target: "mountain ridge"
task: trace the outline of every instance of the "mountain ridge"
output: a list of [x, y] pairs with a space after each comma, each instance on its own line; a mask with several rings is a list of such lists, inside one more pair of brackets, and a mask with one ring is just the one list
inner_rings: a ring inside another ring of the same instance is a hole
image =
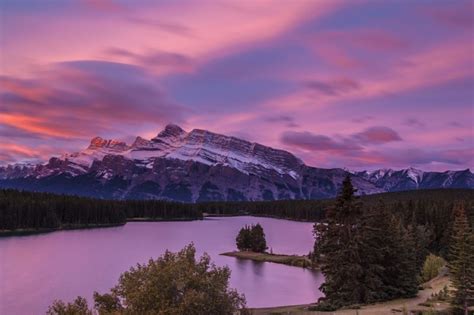
[[187, 202], [208, 201], [299, 199], [321, 199], [335, 196], [344, 177], [351, 173], [354, 184], [362, 195], [382, 192], [430, 188], [474, 188], [473, 174], [469, 171], [426, 172], [412, 168], [399, 170], [385, 169], [370, 171], [349, 172], [340, 168], [326, 169], [309, 166], [290, 152], [273, 148], [256, 143], [199, 129], [187, 132], [177, 125], [169, 124], [153, 138], [149, 140], [137, 136], [131, 145], [119, 140], [94, 137], [86, 149], [59, 157], [53, 157], [45, 164], [0, 167], [0, 187], [83, 195], [103, 198], [126, 199], [167, 199]]

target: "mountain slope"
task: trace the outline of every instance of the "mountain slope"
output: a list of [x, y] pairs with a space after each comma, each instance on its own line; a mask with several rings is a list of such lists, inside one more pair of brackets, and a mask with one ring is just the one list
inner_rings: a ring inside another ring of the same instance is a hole
[[449, 188], [474, 188], [474, 177], [470, 170], [468, 169], [461, 171], [431, 172], [425, 172], [421, 170], [413, 168], [409, 168], [407, 169], [398, 170], [386, 169], [371, 171], [355, 172], [354, 174], [367, 180], [385, 191], [400, 191], [418, 189]]
[[[321, 199], [335, 196], [343, 179], [348, 173], [342, 169], [324, 169], [307, 166], [291, 153], [243, 140], [198, 129], [187, 132], [175, 125], [169, 125], [155, 137], [149, 140], [137, 137], [131, 145], [115, 140], [106, 140], [99, 137], [93, 138], [89, 146], [83, 151], [52, 158], [46, 164], [30, 165], [11, 165], [0, 168], [0, 187], [73, 194], [103, 198], [126, 199], [165, 199], [192, 202], [200, 201], [302, 199]], [[473, 188], [473, 175], [470, 171], [438, 173], [409, 170], [396, 171], [390, 170], [381, 170], [376, 172], [358, 172], [352, 174], [354, 184], [361, 194], [368, 194], [409, 189], [449, 187]]]

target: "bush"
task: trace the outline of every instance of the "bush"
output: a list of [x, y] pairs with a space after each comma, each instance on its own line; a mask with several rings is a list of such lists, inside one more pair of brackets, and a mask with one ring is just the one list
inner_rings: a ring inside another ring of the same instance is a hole
[[92, 311], [89, 309], [87, 301], [85, 298], [79, 296], [71, 303], [67, 303], [67, 304], [62, 301], [58, 300], [54, 301], [52, 305], [48, 309], [46, 314], [49, 315], [92, 315]]
[[[222, 314], [234, 314], [237, 310], [245, 308], [245, 297], [229, 287], [230, 271], [228, 267], [217, 267], [211, 263], [209, 255], [205, 254], [198, 259], [195, 258], [196, 248], [191, 244], [187, 246], [177, 253], [167, 252], [156, 260], [150, 259], [147, 264], [139, 264], [121, 275], [118, 283], [109, 293], [102, 295], [94, 292], [95, 308], [100, 314], [203, 314], [217, 315]], [[65, 304], [61, 301], [57, 301], [48, 309], [48, 315], [90, 315], [92, 311], [88, 310], [87, 303], [84, 298], [78, 297], [74, 303]]]
[[430, 254], [426, 259], [423, 266], [422, 273], [422, 278], [423, 282], [426, 282], [438, 276], [440, 268], [444, 266], [445, 265], [445, 261], [441, 257]]

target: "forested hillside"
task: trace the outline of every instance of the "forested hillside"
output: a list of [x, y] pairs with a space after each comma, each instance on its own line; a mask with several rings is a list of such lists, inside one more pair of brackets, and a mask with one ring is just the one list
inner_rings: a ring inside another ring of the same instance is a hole
[[89, 227], [126, 224], [127, 218], [142, 218], [152, 220], [199, 219], [202, 215], [194, 207], [180, 203], [163, 201], [131, 201], [103, 200], [72, 196], [12, 190], [0, 190], [0, 231], [31, 230], [40, 230]]

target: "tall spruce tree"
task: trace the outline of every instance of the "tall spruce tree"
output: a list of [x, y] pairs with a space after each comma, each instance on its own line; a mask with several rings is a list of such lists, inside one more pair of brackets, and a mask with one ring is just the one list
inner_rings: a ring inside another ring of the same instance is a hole
[[341, 192], [336, 201], [335, 206], [327, 211], [326, 222], [322, 224], [315, 224], [316, 247], [317, 255], [320, 259], [321, 269], [325, 277], [325, 282], [321, 285], [320, 289], [325, 295], [325, 301], [321, 304], [323, 309], [334, 309], [346, 305], [359, 303], [365, 291], [360, 287], [362, 277], [364, 276], [359, 247], [359, 238], [357, 234], [360, 229], [360, 217], [362, 213], [360, 199], [354, 195], [356, 191], [354, 188], [348, 175], [343, 182]]
[[395, 229], [396, 227], [394, 246], [393, 250], [396, 255], [395, 259], [397, 270], [397, 275], [393, 284], [398, 289], [396, 295], [393, 297], [415, 297], [418, 291], [418, 281], [419, 271], [417, 265], [417, 252], [414, 231], [411, 227], [405, 228], [401, 222], [395, 222]]
[[376, 207], [369, 207], [365, 209], [362, 216], [361, 231], [359, 234], [363, 270], [363, 278], [361, 282], [362, 295], [360, 303], [371, 303], [379, 300], [383, 300], [388, 298], [386, 285], [383, 281], [387, 263], [386, 258], [391, 252], [390, 240], [390, 234], [387, 234], [390, 224], [391, 215], [387, 210], [383, 202], [381, 200]]
[[452, 303], [456, 310], [461, 313], [468, 314], [468, 308], [474, 304], [474, 232], [470, 226], [465, 212], [465, 208], [463, 204], [457, 204], [454, 211], [455, 217], [453, 226], [449, 256], [449, 262], [448, 266], [451, 274], [452, 283], [455, 290]]

